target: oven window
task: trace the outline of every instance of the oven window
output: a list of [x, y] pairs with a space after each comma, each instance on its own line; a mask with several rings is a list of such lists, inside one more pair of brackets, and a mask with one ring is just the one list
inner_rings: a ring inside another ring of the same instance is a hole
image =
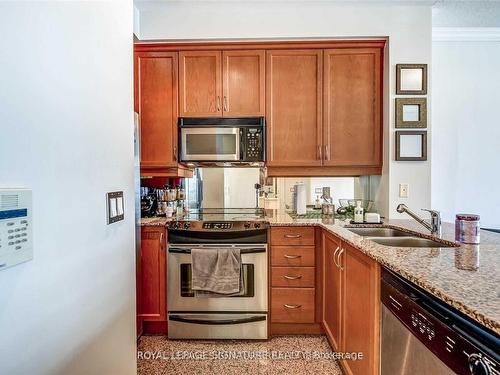
[[186, 134], [186, 147], [188, 155], [232, 155], [236, 154], [236, 150], [237, 134], [208, 134]]
[[[254, 297], [254, 286], [255, 282], [254, 277], [254, 264], [242, 264], [243, 279], [244, 289], [242, 294], [236, 295], [230, 297]], [[191, 264], [180, 264], [181, 290], [181, 297], [194, 297], [194, 292], [191, 288], [192, 286], [191, 273]]]

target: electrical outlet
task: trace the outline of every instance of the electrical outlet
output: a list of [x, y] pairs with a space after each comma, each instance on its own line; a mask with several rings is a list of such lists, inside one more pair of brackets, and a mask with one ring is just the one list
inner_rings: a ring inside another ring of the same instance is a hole
[[399, 184], [399, 197], [402, 198], [408, 198], [409, 196], [409, 184]]

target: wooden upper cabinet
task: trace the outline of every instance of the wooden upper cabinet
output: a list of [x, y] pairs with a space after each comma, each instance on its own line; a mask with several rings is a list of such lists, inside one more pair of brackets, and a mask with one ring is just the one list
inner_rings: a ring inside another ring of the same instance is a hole
[[221, 51], [185, 51], [179, 53], [180, 93], [180, 117], [222, 117], [222, 111]]
[[135, 109], [139, 114], [140, 119], [141, 161], [141, 168], [156, 168], [169, 167], [177, 165], [177, 134], [178, 100], [178, 61], [176, 52], [137, 52], [135, 56]]
[[266, 109], [267, 131], [267, 165], [275, 167], [280, 166], [320, 166], [322, 162], [321, 148], [322, 140], [322, 50], [275, 50], [267, 51], [266, 62]]
[[348, 352], [363, 352], [363, 360], [349, 361], [343, 361], [346, 374], [365, 375], [374, 375], [379, 373], [379, 349], [380, 315], [380, 269], [378, 263], [350, 245], [343, 243], [344, 252], [340, 255], [339, 262], [343, 268], [344, 304], [342, 319], [342, 340], [341, 351]]
[[381, 48], [349, 48], [347, 49], [330, 49], [324, 51], [324, 165], [330, 166], [349, 167], [382, 166], [382, 111], [381, 106], [382, 88], [381, 83], [382, 73]]
[[222, 52], [223, 64], [223, 117], [265, 116], [265, 51], [261, 50], [250, 50], [246, 51], [226, 51]]

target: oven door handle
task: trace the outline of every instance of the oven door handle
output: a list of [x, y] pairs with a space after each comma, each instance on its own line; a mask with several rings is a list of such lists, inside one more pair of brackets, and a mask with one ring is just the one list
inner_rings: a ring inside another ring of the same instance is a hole
[[169, 320], [181, 322], [194, 324], [213, 325], [229, 325], [249, 323], [253, 322], [264, 321], [267, 319], [266, 316], [261, 315], [248, 317], [239, 319], [222, 319], [218, 320], [204, 319], [195, 319], [184, 317], [181, 315], [169, 315]]
[[[265, 253], [267, 249], [263, 248], [243, 248], [245, 249], [240, 249], [240, 253], [242, 254], [259, 253]], [[168, 253], [188, 254], [191, 254], [191, 249], [169, 247]]]

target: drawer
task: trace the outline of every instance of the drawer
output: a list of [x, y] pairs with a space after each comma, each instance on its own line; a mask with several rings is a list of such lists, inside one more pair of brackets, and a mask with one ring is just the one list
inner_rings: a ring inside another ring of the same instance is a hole
[[305, 267], [315, 267], [315, 246], [271, 246], [271, 266], [280, 266]]
[[271, 288], [271, 321], [275, 323], [314, 323], [315, 319], [315, 310], [314, 306], [315, 302], [315, 292], [314, 288]]
[[275, 227], [271, 228], [271, 245], [315, 245], [315, 232], [314, 227], [296, 227], [292, 226], [290, 227]]
[[315, 267], [272, 267], [272, 287], [315, 287]]

